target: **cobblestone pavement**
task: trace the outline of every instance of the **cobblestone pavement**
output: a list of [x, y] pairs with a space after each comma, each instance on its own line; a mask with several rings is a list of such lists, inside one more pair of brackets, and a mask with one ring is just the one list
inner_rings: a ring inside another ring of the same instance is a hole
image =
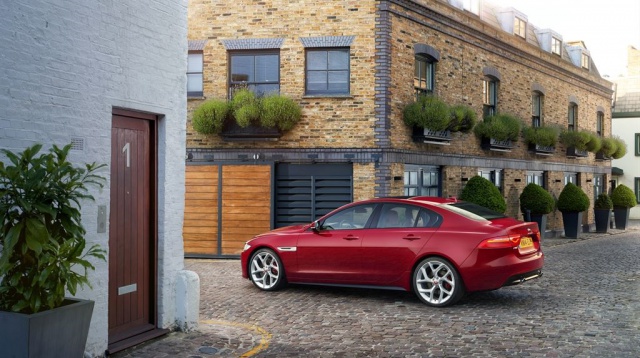
[[625, 231], [613, 230], [608, 234], [583, 234], [579, 240], [547, 239], [542, 243], [546, 258], [543, 278], [525, 284], [471, 295], [452, 307], [440, 309], [424, 306], [413, 294], [404, 292], [307, 286], [291, 286], [282, 291], [270, 293], [260, 291], [240, 276], [239, 260], [186, 260], [187, 269], [197, 272], [201, 279], [201, 324], [197, 330], [189, 333], [175, 332], [164, 337], [119, 353], [114, 357], [298, 357], [636, 357], [640, 356], [640, 224]]

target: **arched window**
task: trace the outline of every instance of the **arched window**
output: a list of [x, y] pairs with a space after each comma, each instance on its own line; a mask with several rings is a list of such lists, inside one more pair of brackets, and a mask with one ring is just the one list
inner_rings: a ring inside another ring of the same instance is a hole
[[423, 44], [415, 44], [414, 47], [415, 62], [414, 69], [414, 90], [416, 98], [422, 95], [429, 95], [435, 93], [435, 76], [436, 64], [440, 57], [439, 52], [431, 46]]
[[544, 95], [538, 91], [534, 91], [532, 94], [532, 127], [538, 127], [542, 126], [543, 114], [543, 105]]

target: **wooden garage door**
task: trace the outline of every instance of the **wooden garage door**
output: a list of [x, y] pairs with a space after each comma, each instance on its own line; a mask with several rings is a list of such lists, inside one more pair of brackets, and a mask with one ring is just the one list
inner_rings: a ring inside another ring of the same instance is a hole
[[230, 165], [187, 165], [186, 170], [185, 219], [183, 230], [185, 257], [236, 256], [240, 254], [246, 241], [258, 234], [271, 230], [271, 165]]

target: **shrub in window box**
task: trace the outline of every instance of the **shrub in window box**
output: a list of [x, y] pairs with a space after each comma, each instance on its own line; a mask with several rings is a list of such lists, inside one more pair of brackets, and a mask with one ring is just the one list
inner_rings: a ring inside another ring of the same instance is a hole
[[480, 176], [475, 176], [468, 181], [463, 190], [460, 197], [461, 200], [471, 202], [495, 211], [503, 214], [507, 209], [506, 202], [499, 190], [492, 182]]
[[230, 105], [226, 100], [212, 99], [204, 102], [194, 110], [192, 117], [192, 124], [195, 131], [199, 133], [207, 135], [210, 134], [219, 134], [222, 130], [226, 121], [227, 121], [230, 111]]
[[616, 145], [616, 150], [610, 156], [614, 159], [619, 159], [623, 157], [626, 153], [627, 151], [627, 147], [626, 142], [625, 142], [620, 138], [614, 135], [613, 140], [615, 141]]
[[520, 203], [520, 208], [526, 220], [537, 222], [541, 233], [543, 236], [546, 231], [547, 215], [553, 211], [555, 206], [555, 201], [550, 193], [539, 185], [530, 182], [523, 190], [519, 197]]
[[450, 108], [451, 116], [451, 120], [448, 129], [452, 132], [456, 132], [469, 133], [475, 126], [477, 122], [477, 115], [475, 111], [470, 107], [465, 105], [456, 105]]
[[588, 197], [581, 188], [572, 183], [568, 183], [563, 189], [558, 198], [557, 205], [558, 210], [562, 212], [565, 235], [568, 238], [577, 238], [580, 232], [580, 228], [582, 224], [582, 213], [589, 208], [590, 202]]
[[55, 144], [48, 153], [38, 155], [43, 145], [37, 144], [17, 154], [7, 150], [1, 150], [10, 163], [0, 162], [0, 244], [2, 248], [0, 255], [0, 344], [4, 353], [10, 356], [46, 356], [52, 354], [78, 357], [83, 355], [93, 308], [93, 301], [80, 301], [64, 297], [67, 292], [75, 296], [78, 286], [91, 286], [88, 277], [88, 271], [96, 269], [89, 260], [94, 259], [105, 260], [105, 251], [95, 244], [86, 249], [85, 230], [81, 222], [80, 203], [85, 200], [94, 200], [88, 191], [89, 186], [102, 186], [105, 179], [95, 173], [105, 165], [90, 164], [79, 168], [67, 160], [71, 144], [59, 149]]
[[601, 146], [600, 150], [596, 154], [596, 160], [610, 160], [612, 155], [616, 152], [618, 143], [614, 138], [601, 138]]
[[498, 114], [493, 116], [485, 118], [482, 122], [478, 123], [474, 128], [474, 132], [477, 137], [481, 139], [481, 145], [483, 149], [502, 151], [509, 151], [513, 146], [513, 142], [517, 141], [520, 130], [523, 123], [517, 118], [507, 114]]
[[593, 134], [587, 131], [575, 131], [563, 130], [559, 136], [559, 142], [565, 146], [566, 148], [567, 157], [587, 157], [589, 151], [598, 150], [600, 146], [599, 138]]
[[616, 228], [619, 229], [625, 230], [628, 223], [630, 208], [635, 207], [637, 204], [636, 198], [634, 192], [628, 187], [623, 184], [619, 184], [613, 191], [611, 197], [612, 202], [614, 210], [614, 215]]
[[447, 144], [451, 139], [449, 125], [451, 121], [451, 112], [449, 106], [437, 97], [431, 95], [419, 96], [417, 101], [411, 103], [405, 106], [403, 113], [403, 120], [406, 125], [413, 129], [413, 139], [417, 142], [425, 142], [437, 144]]
[[598, 196], [594, 204], [594, 214], [595, 218], [596, 232], [602, 233], [606, 233], [608, 230], [611, 213], [613, 206], [611, 198], [605, 193], [598, 194]]
[[523, 128], [522, 133], [525, 141], [528, 145], [529, 150], [537, 154], [544, 155], [550, 155], [554, 153], [559, 134], [559, 129], [555, 127], [541, 126], [543, 127], [527, 127]]

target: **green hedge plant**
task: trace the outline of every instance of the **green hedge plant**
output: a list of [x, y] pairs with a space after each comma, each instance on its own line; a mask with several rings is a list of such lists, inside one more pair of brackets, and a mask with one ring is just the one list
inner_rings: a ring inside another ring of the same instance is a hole
[[192, 117], [192, 124], [195, 131], [202, 134], [219, 134], [222, 130], [225, 122], [230, 112], [230, 107], [228, 101], [217, 99], [212, 99], [204, 102], [194, 110]]
[[257, 123], [260, 116], [260, 103], [255, 93], [248, 89], [244, 88], [236, 91], [234, 93], [230, 103], [233, 117], [239, 126], [245, 128], [249, 126], [253, 123]]
[[575, 131], [565, 130], [560, 133], [559, 138], [559, 142], [563, 144], [566, 148], [573, 147], [577, 150], [583, 151], [598, 152], [601, 146], [601, 141], [599, 137], [595, 134], [588, 131]]
[[424, 96], [420, 96], [417, 101], [411, 103], [406, 106], [403, 111], [403, 119], [406, 125], [410, 127], [417, 127], [429, 129], [433, 131], [442, 131], [448, 129], [452, 116], [448, 105], [437, 97], [430, 95], [426, 95]]
[[451, 114], [451, 120], [448, 129], [453, 132], [457, 132], [468, 133], [475, 127], [477, 120], [477, 115], [475, 111], [470, 107], [465, 105], [456, 105], [450, 108]]
[[528, 209], [532, 215], [542, 215], [551, 213], [554, 209], [555, 205], [555, 201], [552, 195], [546, 190], [539, 185], [530, 182], [523, 190], [519, 198], [520, 200], [520, 208], [522, 213], [525, 213]]
[[493, 116], [485, 118], [482, 122], [480, 122], [475, 126], [474, 133], [480, 138], [491, 138], [500, 141], [507, 141], [505, 140], [517, 141], [522, 125], [521, 120], [509, 114], [498, 114]]
[[302, 114], [300, 106], [293, 100], [285, 96], [278, 94], [270, 94], [260, 99], [260, 124], [265, 127], [275, 128], [276, 127], [284, 131], [292, 129], [301, 118]]
[[606, 193], [602, 193], [600, 194], [599, 194], [595, 202], [594, 203], [594, 209], [603, 210], [611, 210], [613, 207], [613, 203], [610, 197]]
[[540, 127], [526, 127], [522, 129], [522, 134], [526, 143], [533, 144], [545, 147], [555, 147], [558, 140], [560, 130], [556, 127], [546, 126], [542, 126]]
[[621, 138], [617, 137], [613, 137], [614, 142], [615, 140], [616, 146], [616, 150], [610, 156], [614, 159], [619, 159], [623, 157], [627, 152], [627, 144]]
[[630, 188], [623, 184], [619, 184], [613, 191], [611, 197], [612, 203], [615, 208], [628, 208], [635, 207], [637, 204], [636, 198], [634, 192]]
[[480, 176], [475, 176], [469, 180], [465, 186], [460, 197], [461, 200], [471, 202], [503, 214], [507, 209], [506, 202], [499, 190], [492, 182]]
[[0, 162], [0, 236], [2, 248], [0, 258], [0, 310], [30, 314], [62, 306], [66, 291], [72, 295], [76, 294], [78, 286], [91, 286], [87, 278], [88, 270], [95, 269], [88, 259], [93, 258], [105, 260], [105, 251], [95, 244], [86, 249], [85, 230], [81, 222], [81, 201], [94, 200], [88, 190], [90, 186], [103, 186], [104, 178], [95, 173], [105, 165], [90, 164], [83, 166], [75, 166], [67, 160], [71, 144], [59, 149], [55, 144], [48, 153], [38, 155], [43, 145], [37, 144], [17, 154], [7, 150], [2, 150], [9, 163]]
[[572, 183], [567, 183], [561, 192], [558, 198], [557, 205], [558, 210], [562, 212], [581, 212], [589, 209], [590, 201], [588, 197], [581, 188]]
[[609, 157], [610, 157], [616, 152], [618, 148], [618, 144], [616, 140], [613, 138], [602, 138], [601, 143], [601, 148], [600, 150], [604, 156]]

